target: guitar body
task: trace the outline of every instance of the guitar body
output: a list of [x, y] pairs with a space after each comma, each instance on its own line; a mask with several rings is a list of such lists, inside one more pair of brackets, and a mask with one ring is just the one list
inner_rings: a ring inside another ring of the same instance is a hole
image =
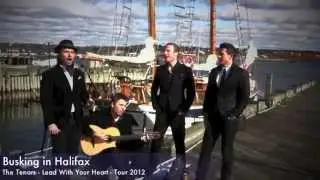
[[[113, 141], [107, 142], [98, 138], [93, 136], [94, 137], [82, 137], [80, 141], [81, 149], [82, 147], [83, 152], [89, 156], [93, 156], [98, 154], [102, 152], [103, 150], [116, 147], [116, 141]], [[90, 128], [95, 132], [103, 134], [110, 136], [120, 136], [120, 132], [117, 128], [113, 127], [108, 127], [110, 128], [103, 129], [95, 125], [89, 125]]]

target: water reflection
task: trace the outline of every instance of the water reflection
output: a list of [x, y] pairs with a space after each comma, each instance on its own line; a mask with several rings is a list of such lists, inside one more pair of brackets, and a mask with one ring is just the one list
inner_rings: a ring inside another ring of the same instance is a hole
[[40, 149], [43, 131], [42, 113], [40, 105], [37, 103], [29, 103], [21, 101], [7, 101], [5, 102], [1, 102], [0, 107], [0, 129], [1, 127], [0, 136], [0, 143], [2, 152], [8, 152], [14, 150], [21, 150], [25, 152], [29, 152], [35, 149]]

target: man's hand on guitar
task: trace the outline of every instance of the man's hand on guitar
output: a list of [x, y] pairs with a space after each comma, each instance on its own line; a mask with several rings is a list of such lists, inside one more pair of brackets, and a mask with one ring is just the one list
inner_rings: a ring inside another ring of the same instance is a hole
[[57, 126], [55, 123], [51, 123], [53, 124], [48, 125], [48, 130], [51, 135], [56, 135], [60, 133], [61, 131]]
[[107, 141], [111, 140], [110, 136], [100, 133], [96, 132], [94, 132], [94, 136], [95, 136], [102, 140]]

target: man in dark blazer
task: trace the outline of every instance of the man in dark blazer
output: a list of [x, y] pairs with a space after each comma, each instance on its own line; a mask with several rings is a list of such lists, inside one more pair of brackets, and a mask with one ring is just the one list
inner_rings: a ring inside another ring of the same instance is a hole
[[[134, 126], [138, 126], [138, 124], [134, 118], [131, 113], [126, 113], [126, 108], [129, 99], [125, 95], [121, 93], [116, 93], [118, 94], [113, 95], [111, 99], [110, 106], [95, 112], [91, 115], [89, 120], [85, 121], [88, 123], [85, 128], [84, 134], [87, 136], [96, 136], [101, 139], [106, 139], [107, 137], [106, 135], [96, 134], [90, 129], [88, 125], [93, 124], [98, 126], [103, 129], [111, 127], [115, 127], [119, 129], [120, 135], [134, 135], [133, 128]], [[139, 152], [144, 144], [144, 139], [143, 141], [144, 136], [142, 136], [141, 139], [136, 139], [120, 141], [115, 142], [117, 147], [116, 150], [122, 152]]]
[[[109, 107], [105, 109], [101, 109], [93, 113], [93, 114], [87, 122], [88, 123], [85, 129], [85, 135], [91, 137], [95, 136], [103, 140], [108, 141], [109, 137], [105, 134], [99, 134], [94, 132], [89, 128], [89, 124], [93, 124], [98, 126], [103, 129], [114, 127], [118, 128], [120, 132], [120, 135], [134, 135], [133, 127], [138, 125], [134, 118], [131, 114], [125, 112], [128, 101], [128, 99], [124, 94], [118, 93], [113, 96]], [[96, 168], [106, 169], [107, 167], [112, 166], [116, 169], [126, 170], [133, 169], [139, 169], [139, 165], [143, 163], [143, 159], [137, 154], [133, 154], [143, 151], [144, 145], [148, 140], [148, 136], [142, 135], [139, 140], [139, 136], [135, 139], [119, 141], [116, 142], [116, 148], [107, 149], [103, 151], [97, 155], [93, 156], [91, 160], [92, 165]], [[118, 178], [124, 180], [134, 179], [134, 175], [125, 176], [123, 175]], [[91, 179], [105, 179], [106, 177], [101, 178], [97, 177], [91, 177]]]
[[212, 69], [209, 76], [209, 80], [205, 96], [203, 107], [205, 129], [198, 166], [196, 174], [197, 180], [205, 180], [210, 163], [211, 153], [217, 140], [220, 135], [222, 136], [221, 146], [222, 150], [222, 157], [221, 180], [227, 180], [231, 178], [231, 174], [233, 161], [233, 144], [239, 124], [239, 117], [242, 113], [248, 102], [249, 96], [249, 79], [248, 72], [242, 69], [233, 63], [234, 56], [236, 55], [236, 48], [231, 44], [227, 43], [223, 43], [220, 45], [219, 60], [220, 65], [216, 68]]
[[76, 57], [77, 49], [70, 40], [62, 40], [54, 50], [58, 54], [57, 58], [58, 64], [43, 73], [40, 86], [40, 100], [43, 112], [45, 126], [48, 130], [51, 136], [51, 140], [53, 148], [52, 153], [78, 153], [82, 125], [84, 124], [83, 119], [83, 108], [86, 104], [88, 99], [88, 93], [86, 89], [84, 76], [83, 72], [78, 69], [74, 68], [74, 65]]
[[156, 111], [156, 119], [154, 127], [154, 131], [160, 131], [162, 139], [152, 141], [151, 152], [156, 153], [160, 152], [163, 136], [169, 126], [171, 126], [177, 157], [181, 157], [185, 162], [185, 146], [184, 142], [185, 138], [185, 116], [193, 102], [195, 95], [195, 87], [192, 69], [180, 63], [177, 58], [178, 57], [179, 47], [173, 43], [168, 43], [165, 47], [164, 54], [165, 64], [157, 67], [151, 90], [152, 102], [153, 107]]

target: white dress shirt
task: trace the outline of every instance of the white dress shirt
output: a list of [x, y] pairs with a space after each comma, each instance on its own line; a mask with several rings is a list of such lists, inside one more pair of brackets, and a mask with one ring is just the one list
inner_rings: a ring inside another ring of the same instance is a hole
[[120, 117], [118, 117], [114, 119], [114, 122], [118, 122], [120, 119]]
[[[71, 76], [67, 70], [66, 70], [64, 66], [60, 65], [61, 69], [62, 68], [67, 79], [71, 89], [72, 92], [73, 90], [73, 76]], [[75, 108], [74, 103], [72, 103], [70, 112], [72, 113], [75, 112]]]

